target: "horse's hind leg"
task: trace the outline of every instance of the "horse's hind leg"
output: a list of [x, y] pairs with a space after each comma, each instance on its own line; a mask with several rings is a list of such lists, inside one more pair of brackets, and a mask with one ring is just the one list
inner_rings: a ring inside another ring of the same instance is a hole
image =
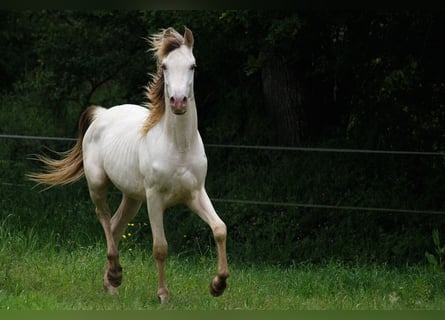
[[135, 215], [141, 206], [141, 202], [127, 197], [124, 194], [120, 205], [113, 217], [110, 220], [110, 211], [106, 203], [96, 198], [95, 203], [102, 205], [96, 207], [96, 212], [105, 232], [107, 243], [107, 268], [103, 280], [104, 288], [111, 294], [115, 294], [117, 287], [122, 283], [122, 268], [119, 262], [118, 246], [122, 235], [128, 223]]
[[97, 184], [92, 184], [90, 178], [89, 183], [90, 195], [92, 200], [96, 207], [96, 215], [103, 228], [105, 234], [107, 246], [107, 266], [103, 281], [104, 288], [111, 294], [115, 294], [117, 286], [120, 286], [122, 279], [122, 268], [119, 262], [119, 258], [118, 249], [113, 237], [111, 229], [111, 213], [107, 203], [106, 204], [106, 199], [108, 187], [108, 183], [107, 179], [99, 179], [103, 183]]
[[124, 193], [119, 207], [111, 219], [111, 229], [114, 241], [117, 248], [121, 239], [122, 235], [127, 227], [129, 222], [134, 218], [141, 206], [142, 202], [128, 197]]

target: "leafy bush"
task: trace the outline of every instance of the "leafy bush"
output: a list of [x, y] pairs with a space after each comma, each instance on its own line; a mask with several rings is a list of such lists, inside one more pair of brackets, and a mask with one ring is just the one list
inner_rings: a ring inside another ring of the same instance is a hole
[[443, 247], [441, 244], [438, 228], [434, 228], [432, 233], [432, 237], [434, 246], [434, 253], [436, 254], [431, 254], [429, 251], [425, 252], [425, 255], [428, 261], [434, 268], [442, 271], [445, 265], [445, 244]]

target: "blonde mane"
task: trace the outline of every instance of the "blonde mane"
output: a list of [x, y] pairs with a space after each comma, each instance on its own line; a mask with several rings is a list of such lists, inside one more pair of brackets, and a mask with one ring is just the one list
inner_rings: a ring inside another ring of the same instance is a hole
[[181, 35], [172, 28], [164, 29], [160, 32], [147, 39], [152, 48], [148, 50], [154, 52], [153, 54], [157, 61], [157, 70], [156, 74], [151, 74], [151, 81], [146, 88], [146, 96], [150, 102], [144, 104], [150, 111], [149, 115], [145, 121], [141, 132], [145, 135], [152, 127], [160, 121], [165, 111], [164, 86], [163, 70], [161, 64], [162, 60], [172, 51], [180, 47], [184, 42], [183, 36]]

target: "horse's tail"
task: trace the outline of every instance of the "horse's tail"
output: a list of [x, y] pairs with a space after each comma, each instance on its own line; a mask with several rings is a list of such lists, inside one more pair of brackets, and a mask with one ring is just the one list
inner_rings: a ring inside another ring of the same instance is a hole
[[58, 160], [49, 158], [38, 154], [35, 158], [45, 164], [45, 172], [39, 173], [31, 173], [27, 175], [29, 179], [40, 184], [45, 184], [50, 187], [58, 185], [63, 185], [75, 182], [84, 176], [83, 159], [82, 145], [84, 136], [94, 118], [95, 111], [98, 106], [89, 106], [81, 115], [79, 121], [79, 136], [73, 148], [65, 152], [58, 153], [63, 157]]

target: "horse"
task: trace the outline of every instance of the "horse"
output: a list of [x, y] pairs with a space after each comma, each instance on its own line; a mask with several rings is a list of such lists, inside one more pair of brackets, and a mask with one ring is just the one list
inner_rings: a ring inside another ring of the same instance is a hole
[[[106, 108], [94, 105], [85, 109], [78, 121], [79, 136], [74, 146], [59, 159], [53, 159], [40, 155], [36, 157], [46, 166], [44, 172], [28, 174], [29, 178], [39, 184], [46, 184], [48, 188], [75, 182], [85, 176], [97, 217], [105, 233], [107, 248], [107, 262], [102, 286], [111, 294], [115, 294], [122, 281], [122, 268], [119, 262], [118, 244], [128, 224], [135, 216], [143, 203], [146, 202], [153, 240], [153, 256], [158, 270], [158, 283], [157, 296], [161, 303], [168, 302], [169, 294], [165, 277], [165, 265], [168, 249], [163, 223], [163, 214], [167, 208], [180, 204], [185, 204], [210, 226], [217, 248], [217, 274], [211, 281], [209, 291], [214, 296], [220, 296], [226, 288], [229, 272], [226, 254], [227, 227], [216, 212], [205, 189], [205, 180], [207, 172], [207, 159], [201, 137], [198, 131], [196, 103], [194, 93], [194, 74], [196, 62], [193, 52], [194, 36], [186, 26], [183, 36], [171, 27], [147, 38], [157, 63], [157, 70], [146, 88], [146, 94], [149, 102], [142, 106], [127, 104]], [[112, 184], [122, 192], [122, 201], [113, 216], [106, 201], [108, 188]]]

